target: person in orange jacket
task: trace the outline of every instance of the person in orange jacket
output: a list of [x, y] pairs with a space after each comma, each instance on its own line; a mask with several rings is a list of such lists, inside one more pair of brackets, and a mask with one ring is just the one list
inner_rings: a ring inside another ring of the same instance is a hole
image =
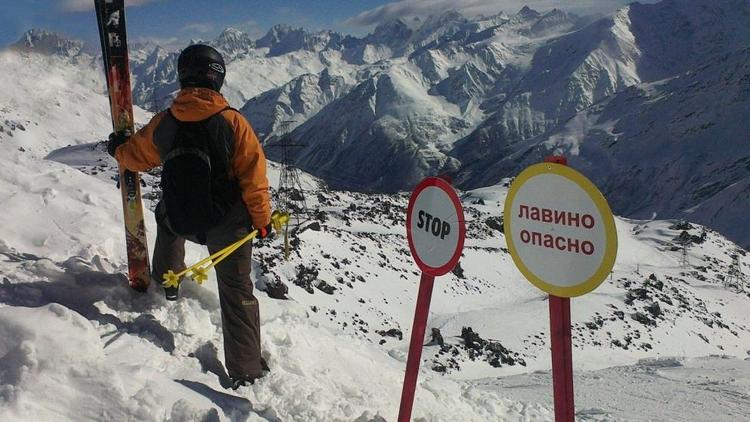
[[[161, 282], [162, 275], [172, 269], [176, 273], [184, 269], [185, 239], [203, 244], [213, 253], [246, 236], [251, 229], [258, 229], [258, 238], [264, 238], [271, 233], [271, 216], [265, 156], [258, 139], [248, 121], [237, 111], [231, 108], [220, 93], [226, 70], [222, 55], [210, 46], [195, 44], [184, 49], [178, 59], [178, 74], [181, 89], [170, 108], [155, 115], [148, 124], [133, 135], [118, 132], [109, 136], [108, 151], [122, 166], [132, 171], [141, 172], [162, 165], [162, 198], [156, 209], [157, 235], [153, 259], [152, 278]], [[252, 245], [248, 242], [216, 266], [222, 321], [226, 367], [235, 389], [262, 376], [267, 368], [261, 357], [258, 302], [253, 293], [253, 285], [250, 276]], [[167, 300], [177, 300], [178, 287], [165, 288]]]

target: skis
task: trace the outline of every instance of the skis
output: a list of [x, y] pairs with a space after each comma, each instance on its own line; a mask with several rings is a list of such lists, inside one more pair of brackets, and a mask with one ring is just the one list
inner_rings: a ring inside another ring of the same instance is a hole
[[[133, 121], [132, 98], [126, 37], [124, 0], [94, 0], [100, 37], [114, 130], [119, 131], [128, 130], [134, 132]], [[128, 276], [130, 287], [139, 291], [146, 291], [150, 281], [150, 273], [147, 244], [140, 190], [140, 179], [138, 174], [119, 167], [119, 178], [122, 195], [128, 263]]]

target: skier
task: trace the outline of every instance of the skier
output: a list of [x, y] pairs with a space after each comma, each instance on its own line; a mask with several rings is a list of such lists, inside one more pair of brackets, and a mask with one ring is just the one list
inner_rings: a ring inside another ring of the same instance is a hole
[[[155, 115], [148, 124], [133, 135], [122, 132], [110, 134], [107, 151], [126, 169], [140, 172], [162, 165], [161, 183], [163, 195], [156, 208], [157, 234], [153, 258], [152, 279], [161, 282], [161, 276], [169, 270], [178, 272], [184, 269], [184, 244], [186, 239], [206, 246], [213, 253], [246, 236], [250, 230], [258, 229], [258, 239], [267, 238], [272, 229], [265, 155], [249, 122], [238, 111], [231, 109], [220, 92], [225, 75], [225, 65], [221, 54], [210, 46], [195, 44], [184, 49], [178, 59], [178, 76], [181, 89], [170, 108]], [[221, 311], [226, 367], [234, 389], [263, 376], [267, 369], [260, 352], [259, 308], [250, 276], [251, 246], [249, 241], [216, 266]], [[167, 300], [176, 300], [178, 292], [176, 288], [165, 288]]]

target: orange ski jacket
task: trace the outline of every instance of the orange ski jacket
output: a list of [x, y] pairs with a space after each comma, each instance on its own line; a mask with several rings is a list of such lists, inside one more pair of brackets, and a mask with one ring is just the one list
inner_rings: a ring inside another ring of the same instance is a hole
[[[234, 132], [234, 152], [231, 161], [231, 171], [230, 178], [237, 180], [242, 194], [242, 198], [250, 215], [253, 226], [259, 228], [267, 226], [271, 219], [269, 187], [266, 172], [266, 159], [260, 143], [249, 122], [236, 110], [228, 109], [220, 113]], [[117, 148], [115, 157], [119, 163], [129, 170], [137, 172], [144, 171], [161, 165], [160, 145], [171, 144], [171, 140], [160, 139], [167, 131], [161, 124], [168, 111], [163, 111], [154, 116], [149, 123], [138, 131], [126, 142]], [[222, 95], [212, 90], [204, 88], [185, 88], [180, 91], [170, 108], [172, 115], [180, 121], [194, 122], [204, 120], [228, 107], [228, 103]]]

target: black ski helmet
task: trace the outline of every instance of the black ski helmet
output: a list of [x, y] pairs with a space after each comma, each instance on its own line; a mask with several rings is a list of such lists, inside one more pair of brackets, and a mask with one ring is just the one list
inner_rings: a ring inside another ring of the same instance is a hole
[[210, 46], [202, 44], [195, 44], [189, 46], [182, 51], [178, 59], [178, 75], [181, 88], [194, 87], [198, 87], [209, 88], [218, 92], [222, 87], [225, 75], [225, 64], [223, 58], [219, 52]]

